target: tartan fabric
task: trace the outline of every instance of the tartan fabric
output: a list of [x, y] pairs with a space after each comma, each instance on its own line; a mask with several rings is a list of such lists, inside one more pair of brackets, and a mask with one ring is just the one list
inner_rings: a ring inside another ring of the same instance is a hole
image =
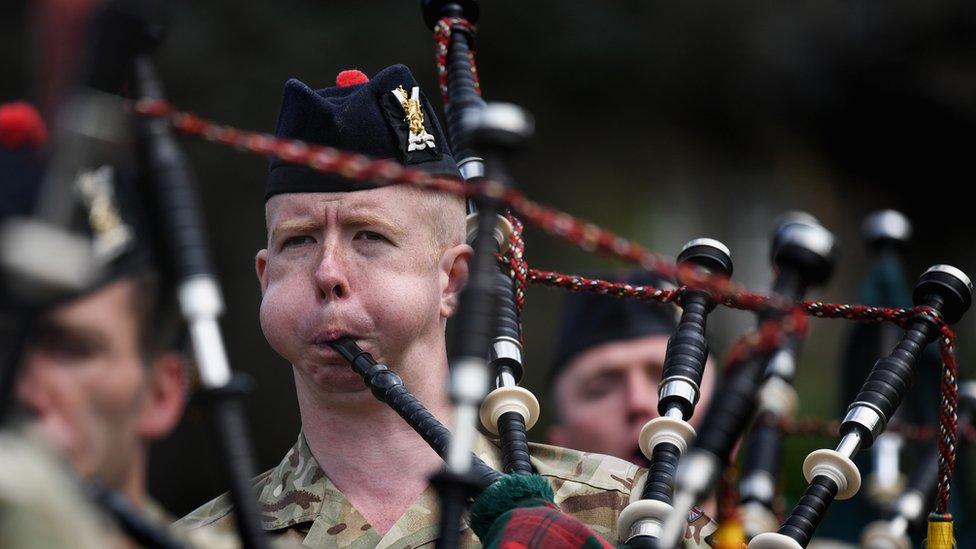
[[518, 549], [551, 548], [611, 549], [615, 547], [574, 517], [563, 513], [553, 503], [538, 499], [522, 501], [519, 506], [500, 515], [481, 541], [486, 549]]

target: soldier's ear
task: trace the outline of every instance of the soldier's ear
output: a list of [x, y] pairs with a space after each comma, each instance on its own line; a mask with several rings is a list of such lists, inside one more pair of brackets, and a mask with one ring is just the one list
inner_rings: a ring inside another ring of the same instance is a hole
[[165, 437], [171, 433], [182, 417], [186, 403], [187, 389], [184, 360], [177, 352], [167, 352], [152, 360], [148, 372], [147, 390], [138, 425], [140, 435], [146, 440], [153, 440]]
[[257, 276], [261, 288], [262, 296], [267, 289], [267, 259], [268, 253], [267, 249], [262, 249], [256, 254], [255, 261], [255, 267]]
[[467, 281], [468, 277], [469, 262], [472, 255], [472, 248], [466, 244], [461, 244], [450, 248], [443, 253], [439, 266], [439, 274], [441, 290], [441, 305], [440, 309], [441, 317], [445, 319], [453, 315], [457, 309], [460, 293]]

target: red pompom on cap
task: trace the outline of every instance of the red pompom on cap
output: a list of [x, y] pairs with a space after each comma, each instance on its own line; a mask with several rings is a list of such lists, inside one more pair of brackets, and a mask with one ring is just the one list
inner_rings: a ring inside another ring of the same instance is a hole
[[40, 147], [46, 142], [48, 133], [44, 121], [35, 107], [27, 102], [18, 101], [0, 105], [0, 146], [9, 149], [14, 149], [27, 146]]
[[363, 72], [353, 69], [351, 70], [344, 70], [339, 73], [336, 78], [336, 84], [340, 87], [346, 87], [368, 83], [370, 79]]

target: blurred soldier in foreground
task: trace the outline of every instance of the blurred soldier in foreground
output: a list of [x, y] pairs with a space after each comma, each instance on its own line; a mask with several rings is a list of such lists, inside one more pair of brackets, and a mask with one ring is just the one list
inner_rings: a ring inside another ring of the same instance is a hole
[[[0, 547], [33, 548], [62, 547], [96, 548], [103, 547], [107, 539], [99, 518], [61, 462], [41, 444], [4, 424], [0, 430], [0, 512]], [[47, 140], [47, 130], [36, 110], [30, 104], [19, 102], [0, 105], [0, 224], [12, 215], [22, 215], [28, 212], [41, 172], [40, 150]], [[0, 302], [3, 306], [3, 334], [12, 331], [12, 323], [21, 321], [21, 317], [11, 315], [7, 295], [0, 291]], [[3, 368], [10, 368], [11, 354], [16, 352], [10, 338], [4, 337], [2, 350]]]
[[[126, 235], [124, 251], [116, 256], [92, 286], [63, 297], [34, 314], [20, 357], [16, 391], [19, 422], [26, 432], [55, 451], [78, 477], [124, 496], [139, 513], [161, 527], [169, 521], [164, 511], [150, 499], [145, 485], [149, 442], [168, 435], [179, 421], [184, 407], [187, 382], [182, 357], [173, 349], [180, 328], [170, 293], [153, 260], [149, 234], [131, 174], [108, 164], [92, 173], [80, 173], [70, 196], [59, 197], [78, 210], [77, 233], [95, 238], [112, 229]], [[3, 175], [3, 220], [27, 219], [39, 198], [43, 170], [39, 150], [43, 142], [27, 142], [23, 136], [37, 135], [44, 123], [27, 103], [0, 106], [0, 139], [6, 149]], [[84, 512], [65, 504], [42, 510], [50, 503], [22, 501], [4, 518], [33, 517], [42, 540], [59, 531], [48, 523], [76, 522], [90, 528], [107, 525], [92, 512], [92, 502], [86, 502]], [[2, 487], [4, 494], [16, 494], [25, 479], [59, 475], [34, 462], [29, 468], [10, 467], [11, 482]], [[12, 546], [30, 545], [31, 519], [23, 518], [8, 540]], [[83, 531], [71, 546], [83, 545]], [[117, 535], [103, 528], [102, 534], [118, 540]], [[61, 261], [55, 254], [48, 261]]]

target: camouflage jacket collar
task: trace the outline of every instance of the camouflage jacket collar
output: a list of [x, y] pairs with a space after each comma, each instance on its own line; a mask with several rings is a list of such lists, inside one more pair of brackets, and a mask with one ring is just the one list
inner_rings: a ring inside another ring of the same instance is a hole
[[325, 474], [314, 458], [303, 434], [300, 432], [297, 442], [286, 454], [278, 466], [268, 472], [263, 480], [259, 498], [261, 505], [263, 527], [267, 530], [277, 530], [305, 522], [313, 521], [326, 501], [339, 502], [342, 497], [338, 490]]
[[[300, 434], [296, 443], [287, 453], [279, 465], [264, 475], [260, 483], [259, 501], [261, 506], [263, 527], [267, 530], [279, 530], [296, 526], [306, 531], [305, 544], [314, 543], [316, 539], [330, 537], [340, 542], [348, 536], [357, 546], [384, 547], [395, 541], [401, 544], [407, 539], [413, 547], [435, 540], [438, 534], [437, 513], [438, 504], [436, 493], [431, 487], [424, 491], [385, 536], [373, 529], [328, 477], [316, 461], [304, 436]], [[501, 465], [497, 448], [486, 438], [479, 435], [474, 452], [493, 468], [500, 469]]]

